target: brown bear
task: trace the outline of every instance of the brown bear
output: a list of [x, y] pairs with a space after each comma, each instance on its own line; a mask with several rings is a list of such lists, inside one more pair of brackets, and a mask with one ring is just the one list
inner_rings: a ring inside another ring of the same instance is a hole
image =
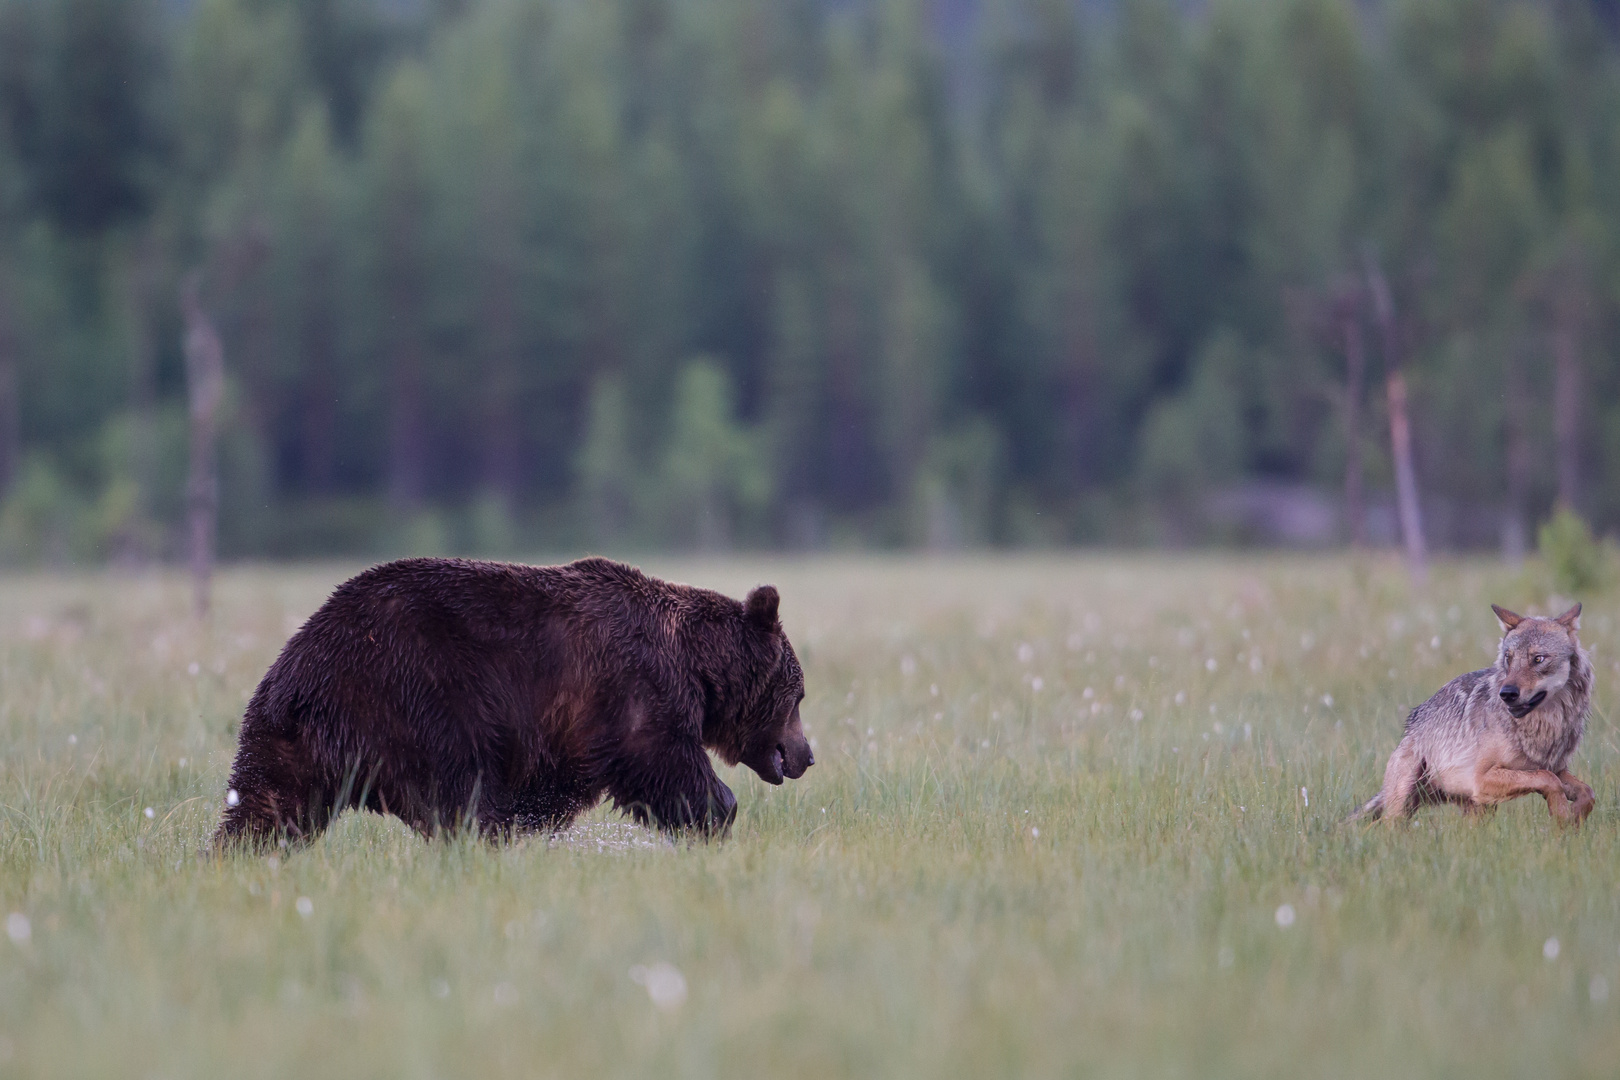
[[730, 764], [745, 763], [770, 784], [802, 776], [814, 759], [800, 722], [803, 672], [778, 619], [779, 593], [769, 585], [754, 589], [742, 603], [713, 591], [657, 580], [630, 566], [595, 557], [556, 567], [419, 557], [376, 566], [340, 585], [285, 646], [247, 705], [215, 847], [311, 839], [344, 807], [361, 807], [398, 816], [426, 836], [465, 821], [487, 836], [561, 829], [606, 795], [638, 821], [672, 832], [724, 833], [736, 814], [736, 797], [714, 773], [706, 748]]

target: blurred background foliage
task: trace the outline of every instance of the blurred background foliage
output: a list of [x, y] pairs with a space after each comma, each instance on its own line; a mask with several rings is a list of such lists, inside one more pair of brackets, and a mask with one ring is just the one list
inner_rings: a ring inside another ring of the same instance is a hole
[[1445, 547], [1522, 546], [1558, 500], [1605, 532], [1620, 524], [1620, 369], [1611, 343], [1620, 311], [1620, 12], [1610, 0], [933, 0], [0, 0], [0, 559], [21, 563], [172, 556], [183, 509], [186, 428], [177, 282], [196, 268], [225, 342], [229, 389], [221, 464], [221, 548], [234, 556], [658, 547], [964, 546], [1341, 540], [1347, 447], [1363, 442], [1372, 541], [1393, 535], [1380, 338], [1357, 300], [1370, 357], [1361, 385], [1349, 385], [1341, 314], [1375, 262], [1394, 286], [1429, 533]]

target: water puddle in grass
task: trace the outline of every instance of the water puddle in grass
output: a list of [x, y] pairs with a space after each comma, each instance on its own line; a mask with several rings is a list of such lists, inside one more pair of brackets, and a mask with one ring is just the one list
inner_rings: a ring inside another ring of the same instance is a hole
[[550, 838], [548, 846], [586, 852], [625, 852], [633, 850], [658, 850], [671, 848], [671, 842], [646, 829], [633, 823], [597, 821], [578, 824]]

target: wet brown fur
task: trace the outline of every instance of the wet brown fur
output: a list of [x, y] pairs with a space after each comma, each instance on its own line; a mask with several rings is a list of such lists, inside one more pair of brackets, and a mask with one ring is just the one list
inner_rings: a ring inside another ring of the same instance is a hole
[[344, 583], [287, 643], [246, 707], [216, 846], [308, 840], [344, 808], [361, 807], [398, 816], [425, 835], [464, 821], [486, 834], [561, 829], [605, 795], [638, 820], [668, 830], [725, 831], [735, 816], [736, 799], [712, 768], [706, 749], [732, 764], [745, 763], [772, 784], [800, 776], [814, 761], [799, 719], [803, 673], [778, 620], [778, 592], [762, 585], [743, 603], [711, 591], [657, 580], [621, 563], [596, 558], [550, 567], [439, 559], [408, 559], [375, 567]]
[[1589, 709], [1593, 672], [1578, 639], [1580, 604], [1555, 619], [1524, 617], [1493, 605], [1504, 631], [1497, 661], [1493, 667], [1460, 676], [1409, 715], [1404, 736], [1389, 760], [1382, 790], [1350, 819], [1408, 818], [1422, 804], [1454, 802], [1471, 814], [1482, 814], [1504, 801], [1534, 793], [1545, 798], [1551, 815], [1561, 823], [1580, 824], [1594, 807], [1593, 789], [1569, 772], [1568, 765], [1581, 739]]

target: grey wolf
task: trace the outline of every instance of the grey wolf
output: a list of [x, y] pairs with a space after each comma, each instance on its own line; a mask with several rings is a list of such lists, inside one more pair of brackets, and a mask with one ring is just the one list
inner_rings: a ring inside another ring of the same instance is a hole
[[1480, 814], [1521, 795], [1538, 794], [1545, 798], [1551, 815], [1562, 824], [1580, 824], [1594, 807], [1593, 789], [1570, 773], [1567, 767], [1582, 737], [1590, 705], [1593, 671], [1578, 639], [1580, 603], [1555, 618], [1525, 617], [1492, 604], [1504, 633], [1494, 666], [1458, 676], [1408, 716], [1403, 737], [1388, 762], [1382, 790], [1353, 814], [1351, 819], [1404, 819], [1424, 804], [1446, 802], [1458, 804], [1468, 814]]

